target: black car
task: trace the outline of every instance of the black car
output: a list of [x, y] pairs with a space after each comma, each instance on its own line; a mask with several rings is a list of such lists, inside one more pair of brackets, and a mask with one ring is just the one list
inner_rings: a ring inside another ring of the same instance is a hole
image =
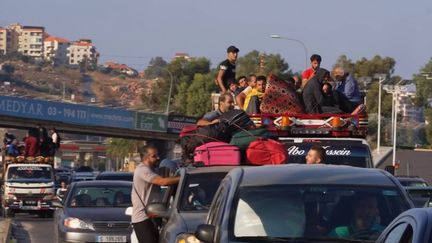
[[379, 243], [393, 242], [396, 243], [409, 243], [413, 242], [418, 243], [427, 243], [432, 242], [432, 208], [417, 208], [415, 209], [411, 209], [403, 213], [390, 223], [389, 226], [385, 229], [376, 242]]
[[132, 183], [125, 181], [82, 181], [70, 184], [69, 190], [63, 204], [57, 204], [58, 209], [56, 210], [54, 218], [54, 230], [56, 242], [129, 242], [132, 229], [130, 225], [130, 217], [125, 214], [126, 208], [131, 206], [131, 197]]
[[399, 176], [395, 177], [397, 178], [402, 185], [402, 186], [407, 187], [427, 187], [428, 185], [427, 181], [420, 177], [416, 176]]
[[249, 168], [239, 168], [230, 171], [221, 183], [211, 205], [207, 218], [207, 223], [197, 227], [195, 234], [196, 238], [203, 242], [358, 242], [374, 242], [387, 225], [402, 212], [413, 207], [406, 192], [392, 175], [382, 170], [330, 165], [292, 165], [265, 166]]
[[133, 182], [133, 173], [131, 172], [101, 172], [96, 176], [95, 180], [120, 180]]

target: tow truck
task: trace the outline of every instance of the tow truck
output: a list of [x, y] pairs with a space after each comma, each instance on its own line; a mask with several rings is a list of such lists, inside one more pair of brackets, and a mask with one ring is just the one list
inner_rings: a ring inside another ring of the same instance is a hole
[[373, 168], [373, 163], [371, 154], [371, 150], [366, 140], [367, 132], [368, 119], [366, 114], [357, 114], [355, 115], [347, 114], [285, 114], [281, 115], [267, 114], [251, 114], [250, 117], [257, 127], [266, 126], [270, 136], [285, 144], [289, 155], [287, 163], [305, 163], [305, 157], [310, 148], [314, 145], [321, 145], [326, 151], [327, 159], [327, 163], [360, 167]]
[[37, 214], [41, 217], [52, 217], [55, 208], [52, 207], [52, 201], [56, 200], [55, 189], [54, 190], [55, 184], [53, 164], [53, 158], [39, 156], [37, 157], [30, 157], [18, 156], [16, 157], [6, 156], [3, 165], [3, 174], [2, 199], [3, 213], [4, 217], [14, 217], [15, 213], [20, 212], [26, 212], [32, 214]]

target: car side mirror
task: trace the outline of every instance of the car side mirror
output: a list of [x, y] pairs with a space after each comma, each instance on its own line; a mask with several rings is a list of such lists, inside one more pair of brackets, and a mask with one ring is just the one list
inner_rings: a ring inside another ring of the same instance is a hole
[[195, 232], [195, 235], [197, 239], [203, 242], [208, 243], [213, 243], [214, 239], [215, 231], [215, 226], [206, 224], [202, 224], [198, 226]]
[[163, 203], [152, 203], [146, 206], [146, 213], [149, 218], [165, 218], [169, 217], [169, 213], [167, 208], [166, 207]]
[[125, 215], [132, 216], [133, 208], [134, 207], [128, 207], [127, 209], [126, 207], [125, 214]]
[[55, 200], [53, 201], [52, 202], [52, 207], [57, 208], [63, 208], [63, 204], [60, 202]]
[[388, 172], [393, 175], [395, 175], [395, 167], [393, 165], [390, 165], [386, 166], [384, 170]]

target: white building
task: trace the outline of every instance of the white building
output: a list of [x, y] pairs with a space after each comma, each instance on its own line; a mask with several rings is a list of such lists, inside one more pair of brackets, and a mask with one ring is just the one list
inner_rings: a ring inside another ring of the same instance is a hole
[[50, 36], [44, 39], [44, 57], [47, 61], [52, 63], [54, 65], [65, 65], [69, 64], [68, 52], [68, 48], [70, 44], [70, 41], [66, 39], [52, 36]]
[[68, 48], [67, 47], [68, 51], [69, 65], [75, 66], [84, 65], [85, 68], [94, 68], [97, 64], [98, 57], [98, 53], [96, 51], [96, 47], [92, 44], [91, 40], [87, 40], [81, 39], [81, 40], [74, 42], [72, 42]]
[[42, 59], [44, 53], [43, 51], [44, 27], [36, 26], [23, 26], [18, 23], [16, 23], [8, 26], [8, 27], [0, 29], [0, 52], [5, 54], [12, 52], [18, 52], [24, 55], [32, 57], [38, 59]]

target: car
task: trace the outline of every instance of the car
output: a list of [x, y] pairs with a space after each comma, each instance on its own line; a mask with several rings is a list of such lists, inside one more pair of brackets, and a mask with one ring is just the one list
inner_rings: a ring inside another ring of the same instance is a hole
[[432, 187], [428, 186], [426, 187], [422, 186], [420, 187], [405, 187], [405, 188], [413, 202], [414, 206], [419, 208], [424, 207], [432, 207]]
[[385, 243], [389, 242], [396, 243], [407, 243], [414, 242], [418, 243], [423, 242], [432, 242], [432, 208], [416, 208], [405, 211], [401, 214], [390, 223], [382, 233], [376, 242], [379, 243]]
[[428, 185], [427, 181], [420, 177], [416, 176], [396, 176], [396, 177], [402, 185], [402, 186], [407, 187], [427, 187]]
[[146, 210], [148, 214], [154, 217], [163, 217], [163, 222], [162, 229], [160, 233], [159, 242], [161, 243], [180, 242], [193, 234], [197, 226], [205, 222], [207, 214], [214, 196], [219, 185], [222, 180], [229, 171], [234, 168], [238, 168], [238, 166], [216, 166], [212, 167], [193, 167], [181, 168], [178, 173], [180, 176], [180, 183], [176, 186], [169, 186], [164, 194], [162, 202], [155, 202], [148, 205]]
[[107, 171], [99, 173], [96, 177], [95, 180], [116, 180], [133, 181], [133, 173], [131, 172], [105, 172]]
[[129, 216], [125, 215], [125, 209], [131, 206], [131, 199], [132, 183], [125, 181], [82, 181], [72, 183], [63, 204], [55, 203], [56, 210], [54, 217], [54, 233], [56, 242], [129, 242], [132, 229]]
[[[290, 165], [266, 166], [246, 168], [238, 168], [230, 171], [221, 183], [211, 205], [207, 218], [206, 223], [198, 226], [194, 236], [190, 236], [186, 242], [193, 242], [198, 240], [204, 242], [273, 242], [277, 241], [294, 242], [352, 242], [357, 240], [363, 242], [374, 242], [385, 227], [398, 215], [402, 212], [413, 207], [406, 192], [393, 176], [384, 170], [320, 164], [316, 165], [308, 165], [292, 164]], [[357, 229], [361, 224], [368, 226], [365, 230]]]

